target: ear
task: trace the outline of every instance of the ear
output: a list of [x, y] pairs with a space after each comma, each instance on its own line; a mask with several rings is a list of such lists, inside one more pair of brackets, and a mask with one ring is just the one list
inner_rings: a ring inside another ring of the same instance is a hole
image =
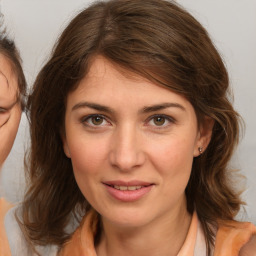
[[214, 121], [211, 117], [207, 116], [205, 116], [202, 121], [199, 128], [197, 140], [195, 144], [194, 153], [194, 157], [196, 157], [202, 154], [206, 149], [210, 142], [212, 134], [213, 127], [214, 125]]
[[60, 134], [62, 140], [63, 148], [65, 154], [68, 158], [72, 157], [70, 155], [70, 153], [67, 141], [66, 139], [66, 135], [64, 131], [61, 131]]

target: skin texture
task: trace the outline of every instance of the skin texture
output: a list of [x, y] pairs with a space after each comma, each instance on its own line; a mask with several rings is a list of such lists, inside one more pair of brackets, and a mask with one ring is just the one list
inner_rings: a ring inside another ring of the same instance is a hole
[[[176, 255], [184, 241], [188, 230], [191, 218], [186, 209], [185, 189], [190, 176], [193, 159], [199, 155], [198, 147], [206, 148], [210, 140], [211, 134], [212, 122], [208, 122], [204, 127], [198, 127], [195, 111], [189, 101], [179, 95], [126, 71], [116, 67], [99, 55], [93, 62], [88, 74], [80, 83], [77, 89], [68, 95], [65, 119], [65, 134], [63, 138], [64, 151], [71, 159], [76, 180], [81, 191], [87, 200], [102, 217], [103, 229], [100, 242], [97, 248], [97, 255], [150, 255]], [[116, 199], [109, 194], [104, 183], [115, 180], [128, 182], [134, 180], [152, 183], [150, 191], [137, 200], [126, 202]], [[164, 106], [166, 102], [174, 105], [159, 110], [147, 108], [158, 105]], [[88, 103], [107, 107], [110, 111], [96, 109]], [[93, 118], [89, 115], [99, 115]], [[172, 245], [167, 241], [173, 241]]]
[[18, 89], [17, 78], [12, 70], [9, 60], [4, 56], [0, 53], [0, 142], [1, 140], [0, 149], [0, 169], [3, 164], [9, 153], [13, 145], [17, 132], [21, 116], [21, 107], [18, 101], [17, 95]]

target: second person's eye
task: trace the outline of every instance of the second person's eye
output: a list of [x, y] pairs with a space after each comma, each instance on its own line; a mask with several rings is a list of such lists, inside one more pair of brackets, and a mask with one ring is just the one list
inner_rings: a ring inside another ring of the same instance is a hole
[[0, 108], [0, 113], [4, 113], [8, 111], [7, 110], [1, 107]]

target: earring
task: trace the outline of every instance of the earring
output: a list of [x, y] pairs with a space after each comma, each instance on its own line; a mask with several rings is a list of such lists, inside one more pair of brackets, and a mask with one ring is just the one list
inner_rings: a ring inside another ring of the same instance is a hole
[[203, 147], [199, 147], [198, 149], [200, 156], [203, 152]]

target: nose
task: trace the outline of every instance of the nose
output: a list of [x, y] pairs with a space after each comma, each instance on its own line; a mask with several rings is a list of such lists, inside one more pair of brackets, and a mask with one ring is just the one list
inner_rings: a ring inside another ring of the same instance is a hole
[[111, 148], [109, 157], [111, 165], [117, 168], [122, 171], [130, 171], [143, 165], [146, 158], [141, 137], [140, 132], [136, 130], [136, 128], [128, 125], [125, 127], [123, 127], [117, 130], [113, 136], [111, 143]]

